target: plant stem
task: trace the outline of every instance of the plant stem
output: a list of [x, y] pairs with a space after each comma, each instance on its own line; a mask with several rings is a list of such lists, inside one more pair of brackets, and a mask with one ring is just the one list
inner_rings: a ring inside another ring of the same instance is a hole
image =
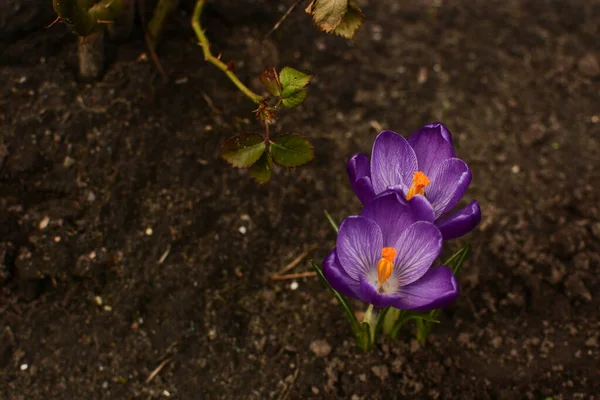
[[78, 50], [79, 72], [81, 78], [87, 81], [95, 80], [99, 78], [103, 71], [105, 62], [104, 43], [104, 30], [100, 30], [85, 36], [78, 36]]
[[77, 36], [86, 36], [96, 31], [103, 29], [103, 24], [110, 21], [114, 21], [119, 15], [123, 7], [121, 0], [103, 0], [92, 6], [88, 9], [89, 5], [89, 1], [69, 0], [53, 0], [53, 8], [63, 22], [69, 26]]
[[154, 10], [152, 18], [149, 23], [147, 27], [151, 42], [153, 47], [156, 47], [159, 38], [164, 26], [165, 21], [168, 17], [178, 6], [179, 0], [160, 0]]
[[114, 20], [114, 24], [107, 24], [107, 30], [110, 37], [120, 39], [129, 37], [133, 29], [135, 21], [136, 10], [135, 6], [136, 2], [135, 0], [121, 0], [122, 7], [120, 15]]
[[250, 100], [257, 104], [261, 103], [264, 100], [262, 96], [253, 92], [241, 82], [234, 72], [229, 69], [228, 65], [224, 63], [218, 58], [213, 55], [210, 50], [210, 44], [200, 24], [200, 17], [204, 5], [206, 1], [204, 0], [197, 0], [191, 21], [194, 30], [204, 53], [205, 60], [222, 70], [241, 92], [245, 94]]
[[376, 331], [378, 312], [374, 310], [373, 304], [370, 304], [364, 314], [363, 322], [368, 324], [369, 330], [369, 342], [370, 348], [374, 344]]

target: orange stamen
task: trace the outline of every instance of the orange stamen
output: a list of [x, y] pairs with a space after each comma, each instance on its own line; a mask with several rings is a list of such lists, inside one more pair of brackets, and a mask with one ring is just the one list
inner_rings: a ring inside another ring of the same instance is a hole
[[380, 284], [383, 284], [390, 276], [393, 270], [394, 260], [396, 256], [396, 250], [391, 247], [384, 247], [382, 250], [382, 257], [378, 263], [378, 280]]
[[409, 200], [416, 195], [424, 195], [424, 187], [428, 186], [430, 183], [429, 179], [422, 171], [418, 171], [413, 174], [413, 182], [406, 196], [406, 200]]

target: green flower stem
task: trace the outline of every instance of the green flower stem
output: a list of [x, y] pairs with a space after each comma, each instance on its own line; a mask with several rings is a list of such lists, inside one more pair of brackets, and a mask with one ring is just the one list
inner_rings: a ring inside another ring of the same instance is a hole
[[164, 26], [164, 23], [167, 18], [178, 6], [180, 0], [159, 0], [158, 4], [154, 10], [152, 18], [149, 22], [147, 26], [148, 32], [152, 46], [156, 47], [159, 38]]
[[231, 81], [235, 84], [237, 88], [256, 104], [260, 104], [264, 99], [261, 95], [257, 94], [252, 91], [241, 82], [234, 72], [229, 69], [228, 65], [224, 63], [218, 58], [213, 55], [210, 50], [210, 44], [200, 24], [200, 17], [206, 0], [198, 0], [196, 3], [191, 22], [194, 30], [201, 46], [205, 57], [205, 60], [217, 67], [226, 74]]
[[367, 323], [369, 326], [369, 335], [372, 341], [374, 340], [377, 317], [377, 313], [373, 311], [373, 305], [369, 305], [367, 309], [364, 314], [363, 323]]
[[[417, 339], [421, 344], [425, 343], [432, 327], [433, 322], [422, 319], [417, 320], [417, 330], [416, 335]], [[440, 312], [439, 308], [438, 310], [434, 310], [430, 311], [428, 315], [431, 319], [436, 320], [438, 319]]]
[[383, 320], [382, 325], [383, 334], [390, 335], [393, 330], [395, 324], [397, 320], [401, 318], [403, 311], [389, 306], [388, 311]]
[[68, 25], [75, 34], [79, 36], [87, 36], [102, 29], [107, 22], [114, 21], [120, 14], [123, 8], [122, 0], [103, 0], [90, 7], [90, 0], [53, 0], [53, 8], [63, 22]]
[[[406, 311], [401, 311], [398, 318], [395, 322], [389, 335], [394, 339], [398, 337], [400, 330], [405, 323], [411, 320], [417, 320], [417, 335], [420, 342], [422, 337], [424, 342], [428, 334], [432, 323], [439, 323], [437, 317], [439, 314], [439, 310], [434, 310], [428, 314], [418, 313]], [[423, 328], [424, 324], [428, 324], [427, 328]]]

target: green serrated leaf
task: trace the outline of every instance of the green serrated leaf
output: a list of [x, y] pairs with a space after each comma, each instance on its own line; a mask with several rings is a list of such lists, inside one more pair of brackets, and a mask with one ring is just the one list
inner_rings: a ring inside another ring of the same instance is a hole
[[279, 76], [279, 80], [284, 90], [288, 87], [298, 88], [298, 89], [306, 87], [309, 84], [313, 77], [313, 75], [307, 74], [290, 67], [284, 67], [280, 72]]
[[271, 67], [265, 70], [259, 77], [260, 81], [265, 87], [271, 95], [276, 96], [280, 96], [282, 91], [282, 86], [279, 79], [278, 75], [275, 69]]
[[276, 137], [270, 142], [270, 151], [274, 162], [283, 167], [297, 167], [307, 163], [314, 158], [314, 151], [313, 147], [308, 140], [297, 134], [289, 133], [291, 134], [283, 134]]
[[250, 167], [249, 172], [252, 177], [260, 184], [265, 184], [269, 182], [272, 176], [272, 159], [270, 153], [265, 151], [258, 160]]
[[[286, 95], [286, 89], [282, 95], [281, 99], [283, 105], [288, 108], [292, 108], [297, 106], [303, 103], [307, 97], [307, 89], [293, 89], [294, 93], [291, 95]], [[292, 93], [292, 90], [288, 91]]]
[[279, 78], [282, 88], [280, 96], [283, 104], [285, 107], [292, 108], [304, 102], [307, 96], [307, 89], [305, 88], [310, 82], [314, 75], [309, 75], [290, 67], [284, 67], [279, 74]]
[[326, 32], [332, 32], [341, 22], [348, 9], [348, 0], [313, 0], [305, 10], [308, 14], [312, 15], [315, 24], [322, 30]]
[[347, 39], [351, 39], [362, 24], [364, 20], [364, 16], [358, 6], [353, 2], [355, 1], [350, 1], [347, 10], [338, 26], [333, 30], [334, 33]]
[[266, 147], [265, 140], [262, 135], [255, 133], [244, 133], [232, 137], [226, 140], [223, 145], [220, 153], [221, 157], [235, 167], [242, 168], [249, 167], [257, 161], [265, 151]]

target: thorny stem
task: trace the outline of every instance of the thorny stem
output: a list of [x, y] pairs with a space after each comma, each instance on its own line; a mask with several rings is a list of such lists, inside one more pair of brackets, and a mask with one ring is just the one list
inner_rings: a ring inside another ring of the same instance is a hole
[[203, 50], [205, 60], [212, 64], [224, 72], [228, 77], [236, 86], [237, 88], [256, 104], [260, 104], [264, 99], [263, 97], [255, 93], [242, 83], [232, 70], [229, 69], [228, 65], [224, 63], [218, 58], [213, 55], [210, 50], [210, 44], [200, 24], [200, 16], [206, 0], [197, 0], [191, 21], [194, 30], [199, 41], [199, 43]]
[[65, 0], [53, 0], [53, 8], [63, 22], [69, 26], [77, 36], [86, 36], [96, 31], [103, 29], [103, 24], [114, 21], [120, 14], [123, 8], [122, 0], [103, 0], [90, 7], [91, 1]]
[[104, 30], [99, 30], [101, 31], [94, 32], [86, 36], [78, 36], [78, 51], [79, 71], [80, 77], [86, 80], [94, 80], [99, 78], [103, 71], [105, 59], [104, 48]]

